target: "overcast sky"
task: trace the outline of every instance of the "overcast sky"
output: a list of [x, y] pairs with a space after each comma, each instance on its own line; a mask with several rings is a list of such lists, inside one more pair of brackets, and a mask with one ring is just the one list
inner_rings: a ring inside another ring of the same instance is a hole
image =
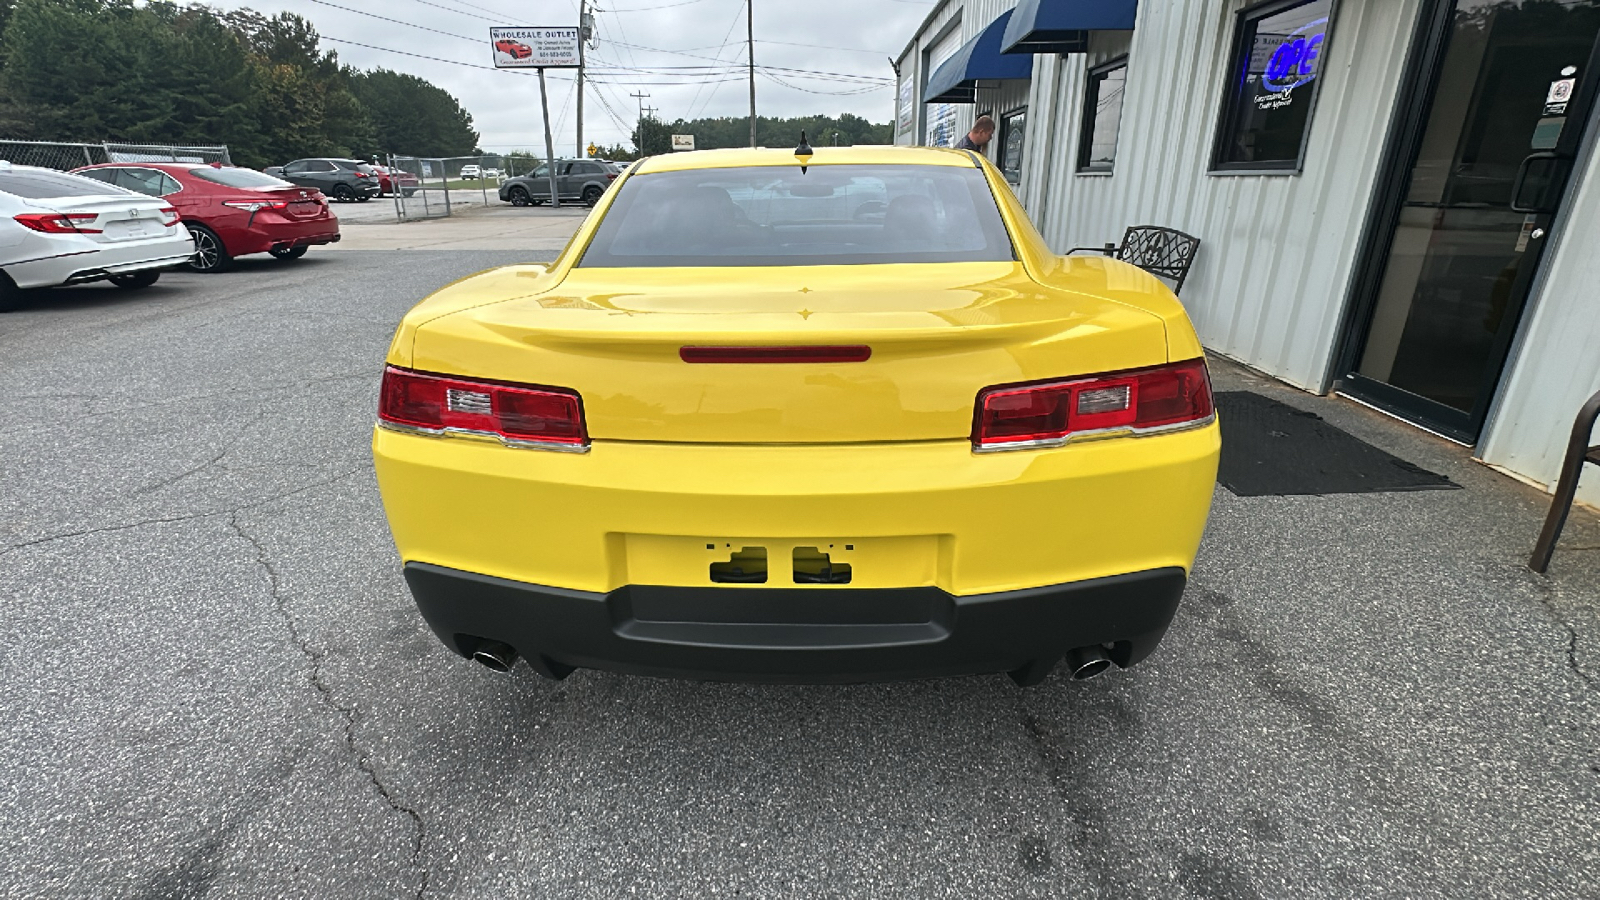
[[[567, 26], [577, 24], [578, 0], [542, 0], [532, 3], [490, 0], [266, 0], [238, 2], [212, 0], [220, 8], [250, 7], [264, 12], [291, 11], [311, 21], [343, 63], [366, 69], [380, 66], [421, 77], [451, 92], [472, 115], [485, 150], [543, 149], [536, 76], [460, 65], [390, 51], [492, 67], [493, 56], [487, 30], [492, 26]], [[713, 76], [668, 67], [744, 65], [746, 0], [604, 0], [596, 3], [596, 40], [588, 54], [596, 73], [586, 91], [585, 141], [626, 144], [641, 102], [628, 95], [640, 91], [651, 95], [642, 102], [663, 119], [748, 115], [748, 80], [743, 73]], [[757, 74], [757, 112], [769, 116], [852, 113], [878, 123], [893, 121], [895, 94], [889, 57], [899, 54], [935, 0], [755, 0], [756, 63], [761, 66], [840, 73], [858, 80], [842, 81], [779, 72]], [[569, 71], [549, 70], [550, 106], [558, 154], [570, 152], [575, 136], [574, 82]]]

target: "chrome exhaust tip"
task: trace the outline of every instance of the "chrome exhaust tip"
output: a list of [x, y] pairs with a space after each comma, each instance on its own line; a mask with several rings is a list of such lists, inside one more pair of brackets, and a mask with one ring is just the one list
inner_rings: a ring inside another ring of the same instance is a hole
[[509, 672], [515, 664], [518, 658], [517, 652], [511, 647], [503, 643], [495, 641], [482, 641], [472, 653], [472, 659], [489, 668], [502, 673]]
[[1112, 666], [1112, 660], [1103, 646], [1096, 645], [1088, 647], [1076, 648], [1068, 653], [1065, 660], [1072, 680], [1077, 681], [1087, 680], [1102, 674]]

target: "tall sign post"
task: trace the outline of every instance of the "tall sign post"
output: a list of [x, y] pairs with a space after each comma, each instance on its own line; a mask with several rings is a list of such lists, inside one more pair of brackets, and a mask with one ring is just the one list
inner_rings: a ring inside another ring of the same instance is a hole
[[576, 27], [495, 27], [490, 29], [495, 68], [538, 70], [546, 152], [546, 164], [550, 188], [551, 206], [559, 207], [558, 175], [548, 108], [548, 98], [545, 68], [581, 68], [583, 62], [581, 29]]

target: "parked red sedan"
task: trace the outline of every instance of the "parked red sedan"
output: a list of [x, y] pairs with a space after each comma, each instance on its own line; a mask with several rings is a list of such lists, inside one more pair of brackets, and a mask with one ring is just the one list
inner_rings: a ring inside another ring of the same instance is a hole
[[74, 173], [110, 183], [147, 195], [164, 197], [175, 207], [196, 241], [196, 253], [190, 267], [203, 273], [224, 269], [235, 256], [266, 252], [283, 261], [302, 257], [310, 246], [340, 241], [339, 223], [320, 191], [304, 188], [251, 169], [187, 163], [112, 163], [76, 169]]
[[370, 167], [378, 173], [380, 188], [380, 196], [401, 193], [406, 197], [412, 197], [420, 187], [420, 181], [416, 175], [403, 170], [374, 164]]

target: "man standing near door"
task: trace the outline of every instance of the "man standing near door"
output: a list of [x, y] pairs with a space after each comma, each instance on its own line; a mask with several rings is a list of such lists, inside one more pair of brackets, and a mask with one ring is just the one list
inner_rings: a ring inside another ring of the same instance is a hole
[[985, 152], [986, 145], [992, 138], [996, 130], [996, 125], [993, 119], [987, 115], [981, 115], [977, 119], [969, 132], [955, 144], [955, 149], [973, 150], [981, 153]]

